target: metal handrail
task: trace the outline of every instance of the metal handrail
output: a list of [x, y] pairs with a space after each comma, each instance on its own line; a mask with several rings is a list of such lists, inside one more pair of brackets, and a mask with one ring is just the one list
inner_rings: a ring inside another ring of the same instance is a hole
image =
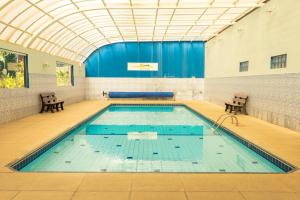
[[233, 115], [229, 113], [226, 113], [219, 116], [219, 117], [214, 123], [211, 127], [212, 128], [214, 128], [217, 123], [218, 125], [219, 119], [220, 121], [222, 117], [228, 115]]
[[[237, 127], [239, 124], [238, 119], [235, 115], [227, 113], [224, 114], [220, 115], [219, 117], [211, 127], [212, 130], [213, 128], [213, 133], [217, 132], [217, 131], [222, 124], [223, 124], [226, 119], [230, 117], [231, 119], [232, 124], [234, 123], [234, 119], [235, 119], [235, 123]], [[222, 119], [221, 123], [217, 123], [221, 120]]]
[[237, 127], [239, 125], [238, 118], [234, 115], [231, 115], [227, 116], [223, 119], [221, 123], [218, 124], [218, 125], [214, 130], [215, 133], [224, 122], [226, 119], [230, 117], [233, 125], [233, 122], [234, 124], [233, 119], [235, 119], [236, 125]]

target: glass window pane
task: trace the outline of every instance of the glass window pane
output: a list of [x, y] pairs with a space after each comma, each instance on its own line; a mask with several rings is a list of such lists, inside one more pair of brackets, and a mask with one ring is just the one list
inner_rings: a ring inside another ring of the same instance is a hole
[[70, 64], [65, 63], [61, 62], [56, 62], [56, 78], [57, 86], [73, 86], [74, 84], [73, 66]]
[[27, 55], [7, 50], [3, 49], [0, 49], [0, 88], [10, 88], [8, 89], [19, 88], [28, 87], [27, 65]]

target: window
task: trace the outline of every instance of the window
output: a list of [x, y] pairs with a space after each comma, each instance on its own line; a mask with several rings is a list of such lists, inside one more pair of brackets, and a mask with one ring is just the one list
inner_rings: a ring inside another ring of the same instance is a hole
[[73, 69], [73, 65], [65, 63], [60, 62], [56, 62], [56, 78], [57, 86], [74, 86], [74, 80]]
[[287, 54], [281, 54], [283, 55], [272, 56], [271, 59], [271, 69], [286, 68], [287, 64]]
[[27, 55], [25, 54], [20, 53], [11, 51], [4, 49], [0, 49], [0, 88], [7, 88], [11, 89], [16, 88], [21, 88], [28, 87], [29, 85], [28, 79], [27, 62]]
[[244, 72], [248, 71], [249, 61], [243, 61], [245, 62], [240, 62], [239, 72], [240, 70], [240, 72]]

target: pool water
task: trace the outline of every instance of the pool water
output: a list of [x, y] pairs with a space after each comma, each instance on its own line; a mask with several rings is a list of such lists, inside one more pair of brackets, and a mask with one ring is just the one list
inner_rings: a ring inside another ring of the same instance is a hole
[[193, 112], [184, 106], [162, 105], [153, 106], [149, 105], [112, 105], [88, 121], [72, 131], [68, 136], [21, 169], [20, 171], [82, 172], [218, 172], [222, 173], [227, 172], [257, 172], [282, 173], [283, 170], [259, 155], [236, 140], [224, 130], [219, 129], [217, 135], [211, 128], [212, 124], [201, 116]]

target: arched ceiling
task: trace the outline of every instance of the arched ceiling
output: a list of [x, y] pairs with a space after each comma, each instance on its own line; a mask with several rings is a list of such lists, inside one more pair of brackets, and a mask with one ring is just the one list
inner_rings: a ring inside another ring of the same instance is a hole
[[82, 62], [96, 49], [104, 45], [116, 42], [127, 41], [181, 41], [206, 40], [212, 37], [225, 28], [231, 25], [238, 19], [257, 7], [261, 6], [265, 0], [0, 0], [0, 39], [24, 46], [24, 47], [34, 49], [54, 55]]

